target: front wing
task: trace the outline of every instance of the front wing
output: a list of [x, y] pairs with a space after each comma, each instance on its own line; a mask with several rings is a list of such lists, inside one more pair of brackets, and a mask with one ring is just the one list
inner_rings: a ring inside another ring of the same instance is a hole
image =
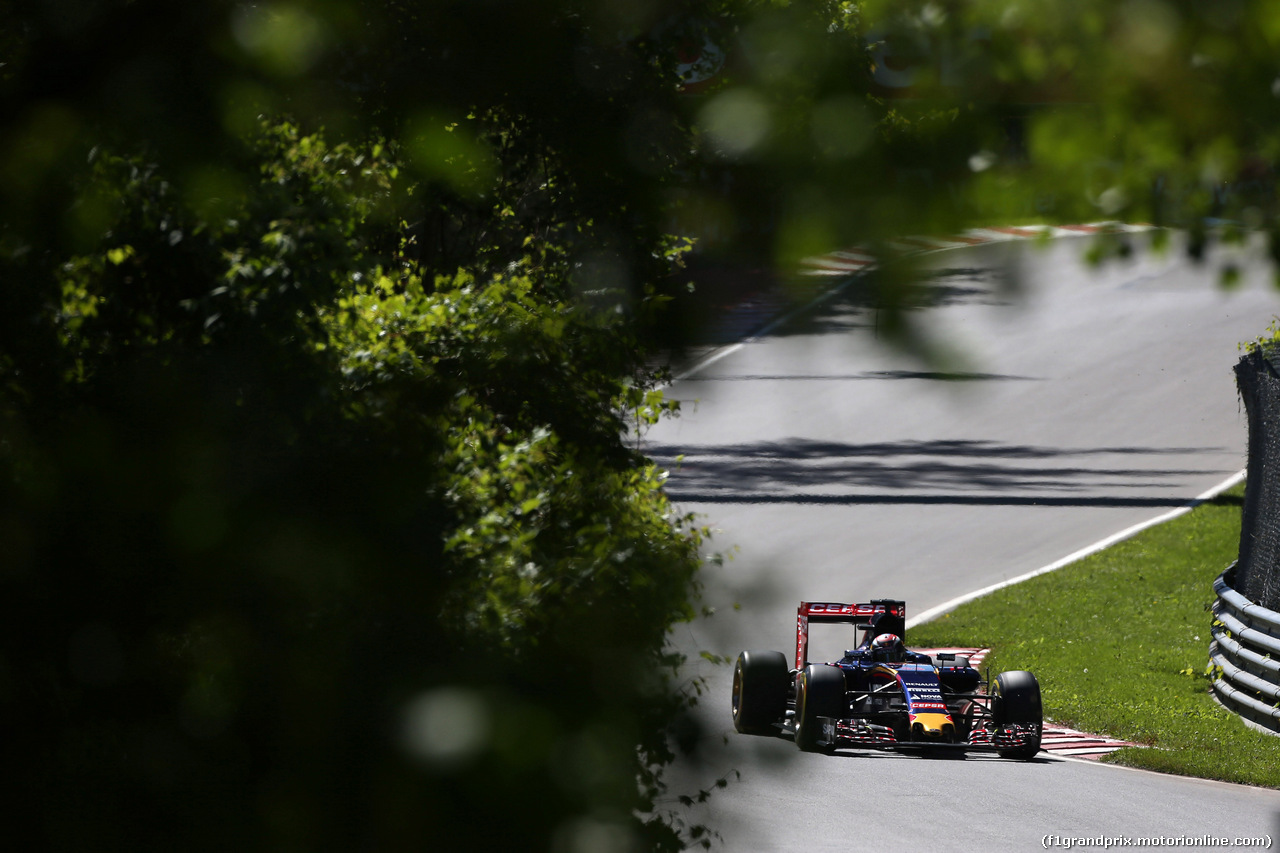
[[899, 740], [891, 727], [873, 723], [859, 718], [842, 719], [818, 717], [821, 726], [818, 744], [829, 749], [845, 747], [850, 748], [896, 750], [933, 750], [948, 749], [969, 752], [1000, 752], [1025, 746], [1039, 741], [1040, 727], [1034, 724], [1010, 724], [1000, 728], [990, 727], [974, 728], [966, 739], [953, 741], [931, 740]]

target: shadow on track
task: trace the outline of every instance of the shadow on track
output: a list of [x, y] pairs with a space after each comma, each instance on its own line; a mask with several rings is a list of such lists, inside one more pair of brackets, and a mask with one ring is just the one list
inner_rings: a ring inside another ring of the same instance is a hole
[[682, 448], [650, 444], [645, 452], [673, 469], [666, 491], [673, 500], [688, 503], [863, 505], [867, 504], [1134, 507], [1171, 507], [1186, 504], [1193, 496], [1163, 493], [1178, 479], [1212, 472], [1187, 468], [1135, 467], [1127, 461], [1200, 453], [1227, 452], [1222, 448], [1192, 448], [1106, 447], [1069, 449], [963, 440], [885, 442], [854, 444], [800, 440]]

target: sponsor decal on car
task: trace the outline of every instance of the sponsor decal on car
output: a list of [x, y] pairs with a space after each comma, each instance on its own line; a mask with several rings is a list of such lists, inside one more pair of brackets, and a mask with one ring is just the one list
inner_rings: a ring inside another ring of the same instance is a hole
[[898, 670], [897, 677], [903, 688], [907, 703], [910, 722], [914, 725], [918, 723], [928, 732], [941, 732], [944, 725], [954, 725], [954, 721], [948, 713], [938, 678], [933, 668], [916, 665], [905, 665]]

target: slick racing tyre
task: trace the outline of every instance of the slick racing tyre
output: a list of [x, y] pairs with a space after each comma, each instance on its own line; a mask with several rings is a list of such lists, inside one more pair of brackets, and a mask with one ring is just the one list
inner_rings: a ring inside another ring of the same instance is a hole
[[1001, 731], [1014, 725], [1026, 733], [1027, 739], [1023, 745], [1014, 748], [999, 750], [1002, 757], [1028, 761], [1040, 751], [1043, 718], [1040, 688], [1037, 680], [1032, 673], [1024, 671], [1009, 671], [998, 675], [991, 689], [991, 714], [996, 725]]
[[841, 718], [845, 717], [845, 684], [843, 671], [837, 667], [818, 664], [809, 664], [797, 679], [795, 719], [795, 742], [802, 751], [818, 751], [822, 748], [818, 742], [822, 734], [820, 717]]
[[734, 670], [732, 692], [732, 715], [736, 732], [752, 734], [767, 734], [775, 731], [774, 724], [780, 722], [785, 714], [790, 672], [787, 660], [780, 651], [744, 651], [739, 656]]

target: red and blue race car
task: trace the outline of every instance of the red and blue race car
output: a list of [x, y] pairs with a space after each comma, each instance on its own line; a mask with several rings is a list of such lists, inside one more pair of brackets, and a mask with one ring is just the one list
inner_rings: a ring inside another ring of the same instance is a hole
[[[1043, 720], [1040, 687], [1033, 673], [1022, 671], [1003, 672], [989, 682], [962, 656], [942, 652], [934, 656], [908, 650], [904, 644], [906, 604], [902, 601], [883, 599], [857, 604], [801, 602], [798, 609], [794, 667], [777, 651], [743, 651], [738, 658], [733, 676], [732, 711], [736, 731], [753, 734], [790, 733], [802, 751], [829, 751], [843, 747], [902, 750], [932, 748], [994, 752], [1004, 757], [1027, 760], [1039, 753]], [[863, 633], [859, 645], [831, 664], [808, 661], [809, 625], [820, 623], [852, 624]]]

